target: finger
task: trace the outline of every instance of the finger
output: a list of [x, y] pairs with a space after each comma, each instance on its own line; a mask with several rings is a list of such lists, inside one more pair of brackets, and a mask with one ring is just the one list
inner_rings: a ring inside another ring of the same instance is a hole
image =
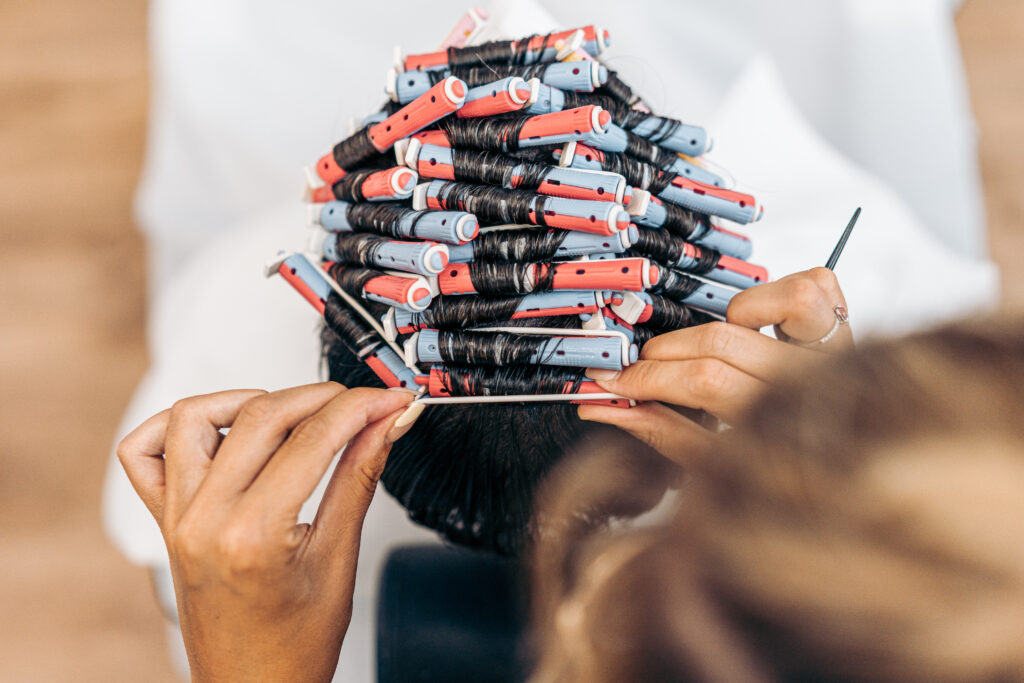
[[[830, 325], [836, 324], [838, 314], [835, 309], [840, 306], [848, 313], [848, 305], [834, 272], [824, 267], [817, 267], [803, 273], [812, 280], [825, 292], [826, 299], [831, 302], [831, 316]], [[851, 326], [847, 323], [838, 326], [830, 339], [822, 344], [814, 344], [806, 348], [820, 351], [834, 353], [853, 346], [854, 342]], [[787, 329], [780, 327], [776, 331], [782, 331], [784, 336], [792, 338]], [[813, 341], [817, 341], [823, 337], [816, 337]]]
[[782, 343], [748, 328], [724, 322], [713, 322], [662, 334], [648, 341], [641, 349], [640, 358], [646, 360], [683, 360], [705, 358], [716, 358], [746, 373], [763, 380], [774, 378], [787, 367], [806, 359], [808, 352], [793, 345]]
[[653, 448], [666, 457], [682, 465], [692, 465], [706, 448], [710, 438], [709, 432], [669, 407], [657, 402], [646, 402], [629, 409], [600, 405], [581, 405], [578, 410], [579, 419], [613, 425], [625, 431]]
[[116, 454], [134, 489], [158, 523], [162, 523], [164, 502], [165, 478], [165, 465], [164, 460], [165, 440], [170, 414], [169, 408], [151, 417], [122, 439], [116, 450]]
[[588, 370], [587, 375], [595, 379], [600, 386], [608, 391], [641, 401], [657, 401], [706, 411], [727, 422], [732, 421], [744, 411], [749, 403], [763, 392], [768, 384], [718, 359], [701, 358], [692, 360], [670, 361], [640, 360], [610, 379]]
[[788, 336], [801, 341], [810, 341], [822, 337], [830, 330], [835, 319], [832, 310], [834, 305], [845, 304], [842, 300], [832, 303], [833, 297], [820, 286], [816, 280], [805, 271], [787, 276], [777, 281], [756, 286], [743, 291], [734, 296], [727, 310], [727, 321], [753, 329], [774, 325], [779, 325]]
[[274, 523], [293, 526], [302, 505], [309, 497], [323, 476], [335, 454], [367, 425], [382, 419], [411, 402], [414, 395], [410, 392], [365, 388], [357, 388], [339, 394], [319, 411], [296, 427], [260, 473], [244, 496], [246, 508], [253, 511], [260, 511]]
[[298, 424], [324, 407], [327, 403], [346, 389], [333, 381], [284, 389], [256, 397], [243, 406], [233, 426], [219, 449], [204, 489], [204, 494], [221, 501], [233, 499], [249, 487], [274, 453]]
[[363, 520], [374, 495], [391, 447], [390, 433], [397, 419], [405, 413], [408, 408], [404, 407], [367, 426], [346, 446], [331, 476], [312, 526], [312, 545], [331, 549], [332, 555], [339, 556], [354, 567]]
[[[837, 321], [836, 306], [846, 307], [846, 303], [834, 275], [824, 267], [794, 274], [775, 282], [757, 286], [735, 295], [727, 311], [727, 321], [754, 329], [773, 324], [780, 340], [806, 344], [820, 340], [831, 332]], [[828, 342], [808, 347], [818, 351], [839, 351], [852, 345], [853, 339], [849, 325], [839, 325]]]
[[845, 298], [840, 285], [838, 279], [833, 271], [824, 267], [817, 267], [802, 272], [805, 276], [811, 279], [830, 297], [845, 305]]
[[210, 468], [210, 464], [221, 442], [220, 428], [231, 427], [244, 403], [266, 392], [262, 390], [233, 390], [187, 398], [179, 401], [170, 409], [166, 433], [165, 454], [165, 469], [166, 481], [164, 515], [166, 524], [173, 525], [191, 501]]

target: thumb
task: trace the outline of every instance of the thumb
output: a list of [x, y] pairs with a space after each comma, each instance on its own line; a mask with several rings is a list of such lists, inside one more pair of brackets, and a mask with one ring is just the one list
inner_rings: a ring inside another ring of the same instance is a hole
[[332, 474], [312, 525], [311, 545], [320, 545], [332, 554], [345, 550], [350, 551], [353, 563], [358, 550], [359, 540], [364, 519], [387, 460], [394, 437], [392, 433], [395, 422], [406, 412], [407, 406], [387, 416], [366, 426], [345, 448]]

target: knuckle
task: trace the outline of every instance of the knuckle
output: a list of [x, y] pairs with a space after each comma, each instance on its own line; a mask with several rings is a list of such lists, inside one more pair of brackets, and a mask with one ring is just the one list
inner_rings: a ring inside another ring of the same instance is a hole
[[364, 425], [369, 422], [369, 406], [387, 390], [370, 387], [358, 387], [344, 391], [338, 396], [343, 398], [346, 417], [352, 421], [360, 422]]
[[199, 531], [190, 525], [182, 523], [173, 532], [168, 540], [168, 545], [176, 557], [187, 560], [193, 560], [202, 557], [206, 552], [206, 545], [203, 537]]
[[724, 322], [715, 321], [701, 326], [701, 334], [698, 339], [698, 352], [701, 357], [724, 357], [734, 342], [734, 327]]
[[356, 387], [358, 388], [348, 389], [343, 392], [347, 399], [359, 406], [363, 405], [384, 390], [367, 387]]
[[636, 438], [658, 452], [663, 452], [664, 444], [665, 440], [664, 435], [661, 431], [651, 426], [635, 429], [632, 433]]
[[260, 566], [265, 555], [265, 550], [261, 534], [249, 524], [234, 523], [227, 526], [219, 534], [217, 540], [217, 553], [225, 568], [231, 571], [240, 572], [251, 570]]
[[638, 361], [625, 370], [618, 380], [629, 387], [639, 389], [648, 389], [652, 387], [654, 376], [653, 369], [656, 361]]
[[359, 470], [359, 479], [364, 489], [370, 496], [374, 495], [378, 483], [381, 477], [387, 459], [383, 457], [379, 458], [375, 457], [367, 460], [360, 465]]
[[198, 414], [198, 403], [195, 396], [177, 400], [172, 406], [170, 414], [172, 422], [178, 422], [188, 420]]
[[838, 281], [834, 272], [824, 267], [818, 266], [807, 271], [807, 275], [822, 291], [832, 291], [838, 287]]
[[790, 283], [788, 291], [788, 296], [790, 304], [797, 310], [813, 310], [818, 307], [823, 299], [823, 292], [816, 282], [808, 278], [797, 278]]
[[245, 422], [262, 423], [272, 419], [277, 411], [276, 402], [274, 398], [268, 394], [263, 394], [249, 400], [244, 403], [239, 412], [237, 422]]
[[115, 452], [120, 463], [124, 466], [131, 460], [135, 449], [130, 436], [122, 439], [117, 445]]
[[319, 444], [329, 437], [330, 433], [329, 426], [323, 418], [317, 416], [313, 416], [304, 420], [293, 430], [289, 440], [297, 447], [301, 449], [314, 446]]
[[728, 393], [731, 389], [732, 377], [727, 365], [719, 361], [709, 359], [697, 361], [693, 369], [693, 378], [695, 390], [702, 399], [712, 399]]
[[354, 478], [353, 484], [356, 488], [359, 495], [366, 499], [370, 499], [375, 495], [382, 468], [372, 464], [365, 464], [359, 466], [357, 474]]

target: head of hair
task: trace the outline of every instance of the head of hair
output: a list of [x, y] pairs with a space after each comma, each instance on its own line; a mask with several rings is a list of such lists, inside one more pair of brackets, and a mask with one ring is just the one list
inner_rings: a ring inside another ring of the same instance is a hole
[[[576, 406], [560, 402], [547, 404], [493, 404], [428, 406], [410, 431], [393, 446], [381, 479], [386, 490], [406, 508], [412, 520], [439, 532], [446, 540], [467, 547], [511, 556], [521, 554], [541, 526], [533, 514], [535, 493], [541, 482], [569, 451], [604, 441], [613, 428], [578, 420]], [[380, 380], [329, 325], [322, 332], [323, 353], [330, 379], [349, 387], [361, 386], [384, 387]], [[504, 393], [539, 393], [536, 382], [551, 374], [551, 383], [566, 374], [560, 370], [526, 365], [530, 376], [520, 379], [521, 367], [499, 368]], [[662, 457], [631, 438], [632, 457], [640, 466], [666, 470]], [[579, 327], [578, 316], [544, 319], [545, 327]], [[505, 326], [536, 326], [535, 319], [504, 321]], [[646, 506], [653, 506], [661, 496], [649, 496]], [[474, 368], [465, 366], [456, 369], [472, 374]], [[372, 304], [367, 307], [378, 314], [382, 309]], [[582, 368], [574, 376], [582, 379]], [[517, 391], [516, 382], [525, 382]]]
[[[1019, 540], [1024, 532], [1024, 321], [989, 320], [870, 345], [774, 387], [752, 408], [740, 427], [718, 437], [664, 519], [638, 528], [612, 529], [581, 523], [553, 524], [535, 548], [536, 639], [541, 653], [535, 681], [598, 681], [644, 680], [731, 681], [995, 681], [1024, 679], [1024, 555]], [[614, 455], [595, 453], [560, 466], [542, 492], [546, 517], [580, 520], [576, 508], [596, 509], [602, 502], [642, 497], [658, 487], [657, 477], [644, 482], [638, 469], [627, 482]]]

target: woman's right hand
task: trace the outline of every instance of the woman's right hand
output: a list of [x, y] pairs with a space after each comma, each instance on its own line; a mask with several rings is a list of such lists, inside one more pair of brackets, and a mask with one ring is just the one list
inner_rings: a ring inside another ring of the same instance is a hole
[[[618, 426], [670, 458], [686, 464], [707, 445], [710, 432], [678, 412], [677, 408], [705, 411], [727, 423], [735, 424], [749, 405], [760, 396], [770, 383], [786, 372], [799, 372], [803, 366], [852, 346], [853, 340], [849, 325], [840, 323], [826, 343], [815, 343], [833, 330], [841, 313], [845, 314], [847, 304], [832, 270], [817, 267], [739, 292], [731, 301], [725, 322], [715, 322], [670, 332], [652, 339], [641, 349], [640, 360], [621, 372], [590, 370], [586, 373], [604, 389], [643, 402], [630, 409], [593, 405], [579, 406], [579, 418]], [[758, 329], [773, 324], [778, 340], [759, 333]]]
[[[185, 399], [146, 421], [119, 444], [118, 455], [136, 491], [159, 523], [169, 554], [181, 626], [194, 681], [330, 681], [351, 614], [355, 574], [362, 523], [392, 443], [408, 429], [419, 412], [409, 406], [413, 393], [364, 388], [350, 390], [330, 382], [269, 393], [256, 390], [228, 391]], [[312, 524], [297, 524], [299, 512], [327, 470], [335, 454], [346, 445]]]

